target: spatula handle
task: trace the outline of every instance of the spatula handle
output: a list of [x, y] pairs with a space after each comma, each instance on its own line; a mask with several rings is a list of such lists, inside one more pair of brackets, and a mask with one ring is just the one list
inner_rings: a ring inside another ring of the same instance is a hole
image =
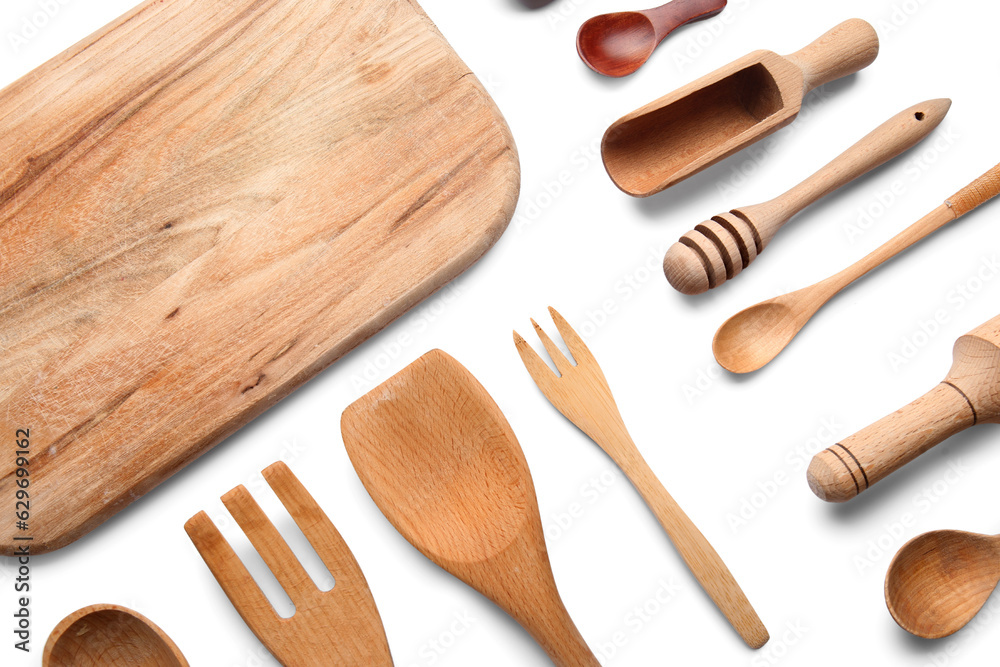
[[879, 53], [879, 39], [873, 27], [866, 21], [859, 19], [851, 19], [838, 25], [801, 50], [786, 58], [801, 67], [805, 81], [805, 92], [863, 69], [872, 63]]
[[837, 444], [814, 456], [807, 473], [809, 486], [818, 497], [829, 502], [844, 502], [856, 496], [869, 487], [944, 440], [976, 423], [976, 415], [968, 398], [952, 384], [943, 382], [929, 392], [893, 414], [887, 416]]

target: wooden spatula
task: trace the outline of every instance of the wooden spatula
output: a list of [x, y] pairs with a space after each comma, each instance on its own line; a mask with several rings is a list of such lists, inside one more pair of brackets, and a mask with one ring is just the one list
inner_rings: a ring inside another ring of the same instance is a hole
[[526, 629], [559, 667], [599, 666], [570, 617], [557, 590], [548, 558], [532, 480], [521, 448], [500, 409], [471, 373], [446, 353], [434, 349], [347, 408], [341, 420], [345, 446], [361, 480], [379, 509], [399, 532], [426, 557], [493, 601]]
[[324, 592], [320, 591], [279, 533], [243, 485], [236, 487], [221, 499], [294, 604], [296, 613], [290, 618], [279, 617], [236, 554], [205, 512], [201, 512], [186, 522], [185, 529], [226, 594], [248, 626], [279, 662], [288, 667], [350, 667], [385, 667], [393, 664], [383, 626], [367, 582], [351, 551], [329, 519], [309, 493], [283, 462], [277, 462], [263, 471], [264, 477], [335, 579], [334, 589]]
[[979, 423], [997, 423], [1000, 419], [1000, 315], [958, 339], [954, 347], [954, 361], [948, 376], [928, 393], [843, 441], [817, 454], [812, 461], [807, 473], [809, 486], [820, 499], [841, 503], [852, 498], [934, 446], [955, 434]]

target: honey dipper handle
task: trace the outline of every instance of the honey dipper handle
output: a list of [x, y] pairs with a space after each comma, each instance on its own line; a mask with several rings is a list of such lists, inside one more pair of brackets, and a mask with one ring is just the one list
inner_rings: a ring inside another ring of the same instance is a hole
[[838, 25], [801, 50], [786, 58], [801, 67], [804, 77], [805, 92], [863, 69], [874, 61], [879, 51], [879, 39], [873, 27], [866, 21], [859, 19], [851, 19]]
[[919, 103], [896, 114], [864, 137], [814, 174], [778, 198], [783, 215], [759, 223], [761, 236], [769, 239], [793, 216], [811, 204], [894, 158], [916, 145], [940, 125], [950, 109], [951, 101], [946, 99], [936, 99]]
[[1000, 193], [1000, 163], [965, 187], [948, 200], [948, 204], [955, 213], [956, 217], [963, 215], [996, 196]]
[[814, 456], [807, 473], [809, 486], [818, 497], [829, 502], [846, 502], [937, 444], [976, 423], [976, 414], [968, 398], [952, 384], [943, 382], [929, 392], [903, 408], [887, 416], [837, 444]]

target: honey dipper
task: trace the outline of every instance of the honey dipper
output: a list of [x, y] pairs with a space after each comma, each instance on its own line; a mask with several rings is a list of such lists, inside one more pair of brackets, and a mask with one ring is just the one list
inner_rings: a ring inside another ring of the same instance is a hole
[[814, 174], [782, 195], [761, 204], [733, 209], [696, 226], [669, 249], [663, 263], [665, 275], [674, 288], [687, 295], [700, 294], [733, 278], [749, 266], [788, 221], [811, 204], [916, 145], [940, 124], [951, 106], [950, 99], [937, 99], [920, 103], [895, 115]]

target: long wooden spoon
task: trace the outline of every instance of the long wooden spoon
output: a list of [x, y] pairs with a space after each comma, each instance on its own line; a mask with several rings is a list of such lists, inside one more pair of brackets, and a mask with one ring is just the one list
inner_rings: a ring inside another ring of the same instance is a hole
[[715, 16], [725, 9], [728, 0], [674, 0], [653, 9], [610, 13], [593, 17], [582, 25], [577, 36], [577, 51], [584, 63], [594, 71], [612, 77], [622, 77], [634, 72], [645, 63], [665, 37], [682, 25]]
[[981, 609], [1000, 581], [1000, 537], [953, 530], [939, 530], [918, 536], [902, 547], [890, 564], [885, 583], [885, 598], [890, 613], [902, 628], [917, 636], [934, 639], [951, 635], [966, 625]]
[[49, 636], [42, 654], [42, 667], [102, 667], [113, 666], [144, 667], [188, 667], [188, 663], [176, 645], [162, 630], [146, 617], [130, 609], [117, 605], [99, 604], [86, 607], [71, 614], [61, 621]]
[[523, 452], [501, 410], [469, 371], [441, 350], [431, 351], [347, 408], [342, 417], [343, 438], [352, 463], [374, 502], [397, 530], [427, 558], [489, 598], [521, 624], [559, 667], [583, 667], [600, 665], [572, 621], [560, 597], [549, 564], [534, 488]]
[[759, 369], [776, 357], [824, 304], [847, 286], [920, 240], [972, 210], [1000, 193], [1000, 163], [989, 171], [899, 234], [859, 261], [838, 273], [814, 285], [768, 300], [744, 310], [729, 318], [716, 333], [713, 342], [713, 350], [718, 363], [733, 373], [748, 373]]

